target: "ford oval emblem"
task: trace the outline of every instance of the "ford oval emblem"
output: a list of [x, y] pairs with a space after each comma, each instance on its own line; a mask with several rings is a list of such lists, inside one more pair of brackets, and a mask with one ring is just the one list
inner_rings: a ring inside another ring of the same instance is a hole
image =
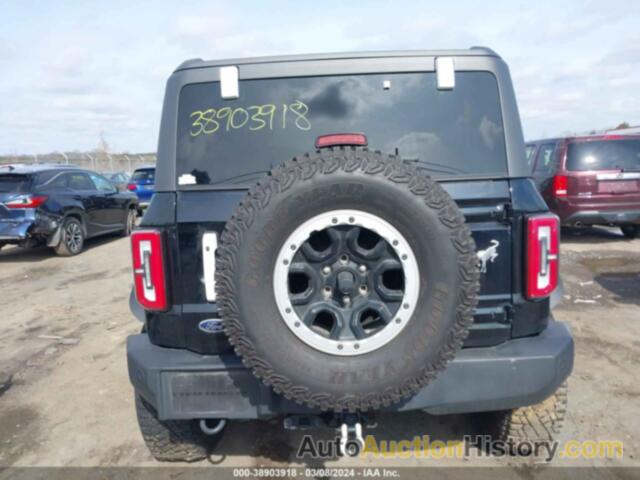
[[206, 319], [199, 322], [198, 327], [202, 332], [209, 333], [220, 333], [224, 331], [223, 323], [221, 319]]

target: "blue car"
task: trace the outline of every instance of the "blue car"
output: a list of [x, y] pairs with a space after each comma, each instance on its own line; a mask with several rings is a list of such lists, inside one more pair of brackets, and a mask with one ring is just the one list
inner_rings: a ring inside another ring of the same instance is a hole
[[133, 173], [126, 189], [136, 194], [138, 198], [140, 207], [145, 208], [147, 207], [155, 191], [155, 166], [144, 166], [136, 169]]
[[0, 247], [11, 244], [26, 248], [46, 245], [53, 248], [59, 256], [77, 255], [83, 250], [86, 239], [109, 233], [119, 232], [129, 236], [135, 225], [138, 200], [131, 192], [121, 192], [103, 176], [95, 172], [72, 166], [49, 165], [45, 164], [33, 165], [0, 165]]

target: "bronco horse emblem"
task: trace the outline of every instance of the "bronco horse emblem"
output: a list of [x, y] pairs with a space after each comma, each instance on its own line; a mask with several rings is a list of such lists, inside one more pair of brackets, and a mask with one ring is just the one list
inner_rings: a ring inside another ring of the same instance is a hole
[[497, 249], [500, 243], [500, 242], [494, 239], [490, 241], [491, 245], [487, 249], [478, 251], [477, 255], [481, 263], [480, 266], [480, 273], [486, 273], [487, 269], [487, 262], [493, 263], [498, 256]]

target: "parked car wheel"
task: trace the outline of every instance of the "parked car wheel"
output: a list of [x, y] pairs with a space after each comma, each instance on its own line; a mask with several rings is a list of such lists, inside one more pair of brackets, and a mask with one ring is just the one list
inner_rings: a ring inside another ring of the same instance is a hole
[[626, 238], [632, 239], [637, 238], [640, 233], [640, 226], [636, 225], [630, 225], [632, 224], [628, 225], [623, 225], [620, 227], [623, 234]]
[[224, 229], [217, 257], [217, 291], [220, 311], [229, 339], [248, 367], [269, 386], [289, 399], [325, 410], [349, 411], [374, 409], [401, 401], [431, 382], [462, 345], [473, 319], [479, 277], [474, 241], [458, 207], [442, 187], [415, 168], [394, 157], [362, 149], [337, 149], [290, 161], [275, 170], [250, 191]]
[[84, 229], [82, 224], [76, 217], [67, 217], [64, 221], [62, 227], [62, 232], [60, 242], [55, 248], [56, 254], [60, 256], [73, 256], [78, 254], [83, 250], [85, 239]]
[[[479, 418], [484, 431], [491, 434], [493, 440], [499, 440], [513, 446], [523, 442], [551, 442], [556, 440], [561, 431], [566, 415], [568, 400], [568, 387], [565, 381], [554, 393], [542, 402], [534, 405], [511, 410], [479, 414]], [[517, 452], [513, 448], [508, 453], [513, 455]]]
[[193, 462], [204, 459], [222, 437], [224, 433], [224, 429], [213, 435], [206, 435], [201, 431], [198, 420], [182, 420], [160, 421], [154, 408], [144, 400], [136, 393], [135, 403], [137, 418], [143, 439], [154, 458], [160, 461], [176, 461]]
[[132, 232], [135, 227], [135, 223], [137, 218], [137, 210], [134, 208], [130, 208], [128, 211], [126, 220], [125, 227], [122, 232], [123, 236], [129, 236]]

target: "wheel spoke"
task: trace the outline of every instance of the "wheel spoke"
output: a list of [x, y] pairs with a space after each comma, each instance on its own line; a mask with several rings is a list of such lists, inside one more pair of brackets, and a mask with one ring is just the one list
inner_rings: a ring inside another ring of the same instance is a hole
[[357, 338], [354, 333], [351, 329], [350, 320], [350, 311], [346, 311], [343, 309], [337, 310], [336, 319], [337, 324], [336, 327], [332, 332], [330, 336], [331, 339], [337, 341], [342, 341]]

